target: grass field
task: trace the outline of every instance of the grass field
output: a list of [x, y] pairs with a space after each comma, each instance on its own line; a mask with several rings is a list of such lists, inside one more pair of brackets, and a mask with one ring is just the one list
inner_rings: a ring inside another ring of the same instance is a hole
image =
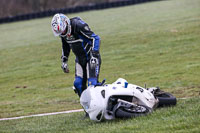
[[8, 121], [0, 122], [1, 126], [0, 131], [5, 132], [18, 132], [20, 133], [25, 132], [48, 133], [48, 132], [55, 133], [59, 132], [68, 133], [128, 133], [132, 132], [133, 133], [137, 132], [142, 133], [161, 133], [159, 132], [168, 133], [174, 132], [187, 133], [198, 133], [200, 129], [199, 127], [200, 121], [200, 111], [199, 113], [200, 106], [200, 102], [199, 98], [195, 98], [191, 99], [185, 100], [180, 100], [178, 105], [176, 107], [164, 108], [156, 110], [155, 112], [147, 116], [130, 119], [126, 120], [122, 120], [106, 121], [99, 123], [94, 122], [88, 119], [83, 119], [83, 113], [75, 113], [63, 115], [47, 116], [43, 117], [29, 118], [17, 120]]
[[[88, 23], [93, 31], [101, 37], [102, 42], [101, 47], [102, 63], [100, 79], [107, 78], [107, 83], [111, 83], [120, 77], [127, 79], [128, 82], [142, 86], [146, 83], [149, 86], [160, 86], [161, 89], [173, 93], [177, 98], [186, 97], [193, 97], [186, 100], [179, 100], [177, 107], [158, 109], [149, 116], [126, 120], [118, 120], [109, 122], [95, 123], [87, 119], [81, 120], [83, 113], [78, 113], [62, 115], [31, 118], [9, 121], [0, 121], [0, 132], [53, 132], [118, 132], [122, 133], [131, 132], [200, 132], [200, 96], [200, 27], [200, 0], [171, 0], [167, 1], [154, 2], [119, 8], [87, 12], [76, 14], [70, 14], [69, 17], [79, 16]], [[51, 16], [50, 18], [38, 19], [0, 25], [0, 118], [1, 118], [43, 113], [50, 112], [62, 111], [80, 108], [78, 96], [73, 92], [72, 88], [74, 77], [74, 56], [71, 52], [69, 63], [70, 73], [65, 75], [60, 68], [61, 44], [60, 39], [54, 37], [50, 26]]]

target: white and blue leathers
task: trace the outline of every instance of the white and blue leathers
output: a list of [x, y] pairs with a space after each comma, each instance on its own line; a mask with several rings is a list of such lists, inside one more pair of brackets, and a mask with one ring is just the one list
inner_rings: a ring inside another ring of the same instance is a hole
[[[61, 37], [62, 43], [62, 61], [65, 62], [67, 61], [70, 53], [71, 48], [76, 57], [75, 63], [75, 74], [74, 87], [75, 87], [78, 94], [80, 96], [83, 91], [87, 88], [87, 82], [88, 80], [88, 85], [94, 85], [98, 84], [98, 80], [100, 69], [101, 61], [100, 52], [99, 54], [100, 46], [100, 37], [90, 30], [88, 24], [78, 17], [77, 17], [70, 19], [71, 25], [71, 35], [69, 36]], [[95, 61], [95, 65], [92, 65], [91, 58], [97, 59]]]

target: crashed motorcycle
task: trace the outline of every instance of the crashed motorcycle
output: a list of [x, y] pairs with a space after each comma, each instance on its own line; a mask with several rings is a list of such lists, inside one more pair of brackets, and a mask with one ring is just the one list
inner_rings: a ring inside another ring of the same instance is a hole
[[101, 121], [105, 119], [107, 120], [111, 120], [117, 118], [126, 118], [135, 117], [139, 116], [146, 115], [152, 112], [155, 108], [165, 106], [169, 106], [176, 105], [176, 97], [174, 97], [171, 93], [165, 92], [159, 89], [159, 87], [144, 88], [140, 86], [133, 84], [129, 84], [125, 79], [121, 78], [118, 79], [118, 80], [111, 84], [107, 84], [99, 86], [89, 86], [82, 94], [80, 98], [80, 102], [86, 113], [88, 113], [90, 119], [96, 121]]

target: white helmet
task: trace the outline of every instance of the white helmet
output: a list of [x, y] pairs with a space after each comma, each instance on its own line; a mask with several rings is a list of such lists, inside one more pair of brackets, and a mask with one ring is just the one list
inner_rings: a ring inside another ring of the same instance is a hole
[[67, 35], [70, 35], [71, 33], [71, 27], [69, 18], [63, 14], [59, 13], [57, 14], [55, 14], [52, 19], [51, 24], [52, 30], [55, 36], [59, 36], [64, 37]]

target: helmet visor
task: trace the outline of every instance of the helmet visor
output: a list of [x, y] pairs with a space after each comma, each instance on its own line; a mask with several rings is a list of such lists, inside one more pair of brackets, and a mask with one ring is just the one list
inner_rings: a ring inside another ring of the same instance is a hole
[[67, 34], [67, 30], [68, 32], [67, 27], [60, 35], [61, 37], [65, 37]]

